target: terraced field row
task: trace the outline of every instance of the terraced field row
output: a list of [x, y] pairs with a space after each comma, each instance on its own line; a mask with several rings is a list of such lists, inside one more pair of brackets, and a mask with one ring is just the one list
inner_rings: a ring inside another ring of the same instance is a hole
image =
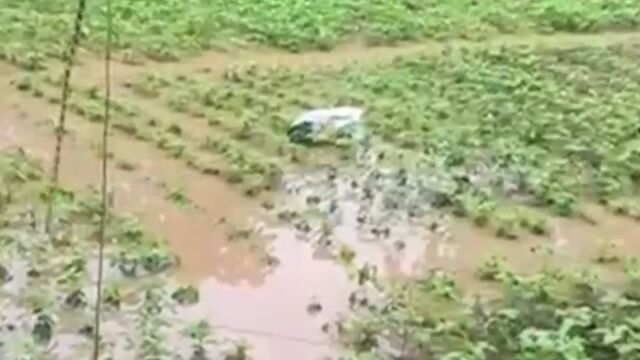
[[[628, 30], [637, 29], [640, 10], [634, 0], [555, 1], [551, 0], [522, 1], [502, 0], [487, 4], [474, 0], [435, 1], [431, 0], [395, 0], [391, 1], [335, 0], [320, 2], [301, 0], [270, 0], [257, 3], [244, 1], [212, 1], [198, 0], [153, 2], [116, 0], [114, 4], [114, 26], [117, 32], [115, 39], [117, 46], [125, 51], [124, 58], [130, 61], [138, 61], [140, 53], [157, 59], [174, 60], [186, 53], [241, 43], [252, 43], [284, 48], [294, 51], [313, 49], [328, 49], [354, 38], [363, 38], [370, 44], [384, 44], [433, 38], [481, 38], [499, 33], [544, 32], [593, 32], [607, 30]], [[75, 10], [75, 3], [62, 0], [38, 0], [26, 2], [18, 0], [2, 0], [0, 22], [4, 25], [0, 32], [0, 53], [2, 57], [31, 68], [41, 67], [44, 59], [50, 55], [61, 56]], [[88, 48], [95, 48], [104, 41], [105, 17], [104, 6], [98, 2], [89, 2], [85, 34]]]
[[[121, 85], [123, 97], [116, 100], [116, 128], [156, 145], [206, 173], [221, 174], [231, 183], [243, 183], [249, 195], [273, 188], [287, 168], [296, 164], [309, 166], [319, 151], [290, 144], [284, 135], [290, 120], [304, 109], [343, 104], [362, 106], [367, 110], [367, 125], [375, 144], [392, 145], [386, 162], [416, 175], [422, 172], [436, 174], [420, 199], [433, 206], [450, 208], [456, 214], [469, 217], [479, 225], [494, 227], [497, 233], [507, 237], [517, 236], [521, 228], [539, 234], [547, 233], [546, 209], [565, 216], [575, 214], [582, 199], [603, 202], [619, 213], [638, 218], [640, 214], [635, 197], [640, 176], [638, 139], [640, 131], [635, 120], [640, 113], [640, 68], [635, 45], [557, 50], [520, 47], [455, 52], [446, 57], [413, 55], [400, 57], [388, 63], [300, 71], [283, 68], [264, 68], [257, 66], [229, 69], [223, 78], [199, 72], [172, 74], [143, 73]], [[93, 121], [101, 121], [101, 94], [95, 89], [80, 90], [72, 109]], [[39, 83], [32, 83], [38, 76], [30, 76], [17, 85], [39, 96], [44, 88], [55, 86], [57, 82], [50, 77]], [[353, 159], [355, 144], [343, 143], [342, 160]]]
[[[403, 358], [482, 359], [637, 359], [638, 261], [633, 240], [640, 220], [640, 66], [639, 7], [636, 0], [497, 1], [365, 0], [169, 1], [114, 0], [117, 61], [114, 65], [113, 158], [119, 199], [169, 239], [174, 256], [164, 242], [148, 235], [134, 218], [111, 215], [107, 264], [105, 352], [116, 358], [220, 358], [237, 360], [250, 358], [247, 343], [211, 344], [211, 326], [227, 323], [249, 335], [257, 359], [320, 358], [329, 347], [350, 360]], [[61, 190], [55, 195], [57, 237], [49, 242], [41, 228], [46, 178], [25, 153], [1, 151], [0, 162], [0, 324], [0, 358], [39, 358], [53, 341], [84, 355], [92, 328], [89, 315], [92, 289], [97, 201], [94, 194]], [[33, 145], [30, 132], [46, 133], [52, 126], [36, 121], [60, 102], [60, 64], [75, 12], [74, 2], [58, 0], [0, 0], [0, 79], [12, 79], [7, 100], [0, 102], [0, 145], [19, 137]], [[94, 132], [104, 121], [101, 61], [94, 61], [104, 44], [105, 8], [90, 0], [79, 65], [74, 73], [67, 142], [90, 163], [94, 160]], [[363, 107], [365, 139], [339, 139], [328, 146], [300, 146], [285, 136], [292, 119], [305, 110], [340, 105]], [[170, 284], [187, 270], [210, 279], [195, 287]], [[489, 294], [468, 305], [465, 294], [477, 291]], [[387, 275], [398, 272], [409, 276], [398, 279]], [[42, 111], [27, 111], [42, 102]]]

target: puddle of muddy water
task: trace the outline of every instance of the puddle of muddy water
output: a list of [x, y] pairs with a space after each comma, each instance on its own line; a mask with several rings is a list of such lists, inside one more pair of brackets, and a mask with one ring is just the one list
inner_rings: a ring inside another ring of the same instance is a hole
[[[330, 337], [320, 329], [324, 324], [335, 320], [338, 312], [344, 308], [348, 293], [348, 280], [343, 268], [332, 262], [314, 258], [312, 247], [296, 240], [285, 230], [273, 230], [263, 239], [229, 241], [227, 226], [218, 222], [221, 218], [242, 223], [252, 218], [259, 219], [258, 206], [218, 180], [184, 168], [177, 161], [166, 158], [146, 144], [113, 135], [110, 142], [116, 158], [124, 157], [139, 164], [134, 171], [111, 168], [111, 186], [114, 190], [115, 207], [117, 211], [138, 214], [149, 229], [168, 238], [171, 247], [181, 260], [181, 266], [176, 276], [183, 281], [200, 284], [201, 300], [198, 311], [214, 325], [224, 325], [231, 328], [225, 332], [249, 339], [256, 359], [316, 359], [330, 352]], [[53, 107], [14, 97], [7, 97], [0, 106], [0, 146], [20, 146], [47, 163], [53, 148], [52, 124], [45, 120], [56, 112]], [[70, 136], [66, 138], [61, 169], [61, 181], [75, 189], [97, 184], [99, 180], [99, 162], [92, 144], [98, 137], [100, 127], [72, 117], [69, 121]], [[165, 190], [156, 182], [179, 183], [196, 206], [194, 210], [176, 206], [167, 200]], [[314, 317], [307, 313], [307, 306], [314, 300], [322, 304], [323, 311]], [[269, 268], [263, 259], [268, 251], [280, 263]]]
[[[215, 323], [223, 334], [240, 335], [249, 341], [258, 359], [315, 359], [333, 354], [334, 348], [331, 337], [321, 329], [326, 325], [332, 327], [340, 312], [347, 308], [347, 297], [350, 286], [346, 273], [332, 262], [324, 260], [315, 260], [312, 248], [303, 242], [297, 241], [291, 231], [284, 229], [275, 229], [270, 232], [280, 240], [273, 242], [272, 254], [282, 261], [267, 278], [258, 291], [249, 284], [231, 286], [211, 280], [204, 282], [201, 286], [201, 308], [196, 311], [204, 313], [207, 318], [215, 319]], [[323, 308], [315, 315], [309, 314], [308, 307], [313, 302], [317, 302]]]
[[350, 174], [330, 175], [331, 170], [325, 170], [287, 178], [289, 197], [287, 207], [301, 216], [293, 222], [298, 229], [298, 237], [313, 243], [321, 248], [326, 246], [328, 253], [335, 256], [344, 246], [354, 252], [354, 262], [360, 266], [366, 264], [375, 265], [386, 273], [396, 273], [411, 274], [422, 258], [428, 235], [421, 222], [408, 216], [405, 210], [388, 210], [386, 194], [369, 187], [366, 174], [361, 176]]
[[[627, 256], [640, 256], [640, 244], [637, 240], [640, 233], [640, 222], [616, 216], [597, 206], [585, 206], [598, 224], [591, 224], [583, 220], [574, 218], [551, 218], [552, 230], [548, 237], [523, 236], [516, 240], [508, 240], [497, 237], [486, 229], [480, 229], [463, 219], [454, 219], [449, 226], [451, 235], [449, 239], [443, 239], [429, 242], [423, 266], [427, 269], [445, 269], [452, 272], [463, 289], [469, 293], [486, 291], [488, 284], [481, 282], [475, 275], [478, 268], [492, 256], [503, 257], [508, 268], [519, 274], [532, 275], [547, 266], [568, 270], [579, 270], [588, 269], [595, 272], [606, 283], [617, 283], [622, 275], [621, 263]], [[597, 260], [604, 250], [617, 260], [603, 263]]]
[[[117, 211], [136, 214], [145, 220], [148, 227], [167, 237], [175, 253], [181, 258], [183, 265], [181, 269], [186, 276], [197, 278], [220, 274], [221, 280], [230, 282], [246, 278], [255, 283], [260, 281], [261, 267], [253, 250], [244, 244], [227, 245], [224, 227], [215, 227], [216, 221], [223, 217], [230, 219], [241, 218], [256, 209], [243, 196], [216, 179], [185, 170], [178, 161], [165, 157], [145, 144], [113, 135], [109, 141], [115, 157], [127, 159], [139, 164], [140, 171], [131, 172], [112, 167], [110, 171], [110, 186], [114, 194], [114, 204]], [[46, 110], [54, 110], [50, 107], [45, 108], [31, 101], [28, 107], [12, 105], [1, 113], [0, 126], [3, 144], [21, 146], [49, 164], [54, 143], [50, 122], [45, 121], [52, 116]], [[71, 118], [69, 123], [70, 135], [66, 139], [62, 152], [61, 181], [76, 188], [98, 185], [100, 177], [100, 164], [96, 152], [91, 144], [95, 144], [98, 137], [98, 127], [80, 120]], [[183, 184], [190, 199], [195, 199], [205, 211], [187, 210], [175, 206], [166, 199], [167, 192], [155, 185], [158, 180], [171, 184]], [[236, 258], [245, 260], [245, 266], [236, 266]], [[212, 250], [225, 247], [229, 250], [223, 254]]]
[[[338, 319], [341, 312], [347, 309], [351, 284], [343, 267], [335, 263], [335, 258], [342, 245], [354, 251], [356, 265], [373, 264], [384, 273], [412, 275], [424, 269], [441, 268], [452, 270], [466, 288], [473, 289], [478, 283], [474, 277], [475, 270], [490, 254], [502, 255], [517, 272], [534, 271], [550, 258], [541, 251], [533, 251], [542, 245], [553, 248], [553, 261], [559, 264], [589, 264], [597, 254], [601, 239], [619, 241], [620, 254], [639, 254], [640, 246], [634, 239], [640, 232], [639, 224], [593, 210], [600, 223], [597, 227], [577, 220], [553, 219], [554, 231], [550, 239], [527, 237], [514, 241], [502, 240], [463, 221], [454, 220], [449, 225], [451, 236], [444, 237], [427, 229], [429, 219], [440, 215], [418, 211], [413, 216], [408, 212], [415, 204], [411, 194], [392, 184], [373, 181], [369, 172], [340, 173], [328, 180], [327, 169], [286, 178], [290, 193], [283, 195], [284, 208], [298, 212], [300, 216], [290, 222], [299, 229], [265, 227], [265, 234], [254, 239], [230, 241], [228, 237], [229, 223], [254, 225], [262, 219], [258, 206], [221, 181], [187, 169], [176, 160], [168, 159], [149, 145], [114, 134], [110, 140], [116, 157], [136, 162], [134, 171], [111, 168], [111, 184], [114, 190], [116, 210], [140, 215], [148, 228], [168, 238], [171, 247], [181, 260], [180, 270], [176, 275], [179, 280], [199, 284], [201, 299], [199, 305], [182, 310], [177, 316], [196, 319], [203, 317], [220, 326], [216, 332], [236, 338], [241, 337], [248, 339], [257, 360], [286, 359], [312, 360], [335, 353], [331, 336], [322, 330], [323, 326]], [[58, 112], [55, 108], [8, 95], [0, 104], [0, 146], [20, 145], [48, 162], [53, 145], [51, 123], [46, 121]], [[99, 126], [72, 118], [70, 122], [71, 134], [65, 144], [62, 167], [63, 183], [79, 188], [99, 182], [99, 162], [92, 144], [99, 138]], [[197, 207], [190, 209], [176, 206], [166, 199], [166, 191], [159, 183], [179, 185]], [[322, 309], [314, 315], [309, 313], [309, 305], [316, 302]], [[275, 262], [270, 267], [265, 259], [268, 253]], [[221, 218], [228, 219], [226, 224], [219, 223]]]
[[[597, 223], [592, 224], [579, 217], [573, 218], [550, 217], [551, 234], [543, 237], [524, 234], [513, 240], [501, 239], [487, 229], [482, 229], [463, 219], [447, 216], [430, 208], [427, 193], [420, 192], [425, 176], [414, 177], [388, 168], [365, 154], [354, 165], [355, 171], [327, 168], [306, 173], [290, 175], [288, 179], [289, 212], [300, 215], [291, 220], [295, 227], [307, 230], [298, 232], [300, 236], [321, 245], [327, 236], [333, 244], [332, 254], [336, 255], [338, 247], [345, 245], [354, 250], [356, 262], [376, 265], [384, 274], [409, 276], [422, 273], [426, 270], [440, 269], [452, 272], [465, 292], [485, 291], [486, 285], [476, 277], [477, 269], [493, 256], [503, 257], [507, 266], [518, 274], [532, 274], [548, 266], [571, 270], [589, 269], [595, 271], [605, 282], [616, 282], [620, 276], [621, 264], [625, 257], [640, 255], [640, 244], [636, 241], [640, 232], [640, 223], [631, 219], [616, 216], [597, 206], [585, 205], [582, 211], [588, 218], [595, 219]], [[598, 261], [604, 250], [609, 257], [614, 256], [616, 261]], [[325, 222], [329, 223], [329, 236], [322, 235]], [[430, 228], [433, 223], [438, 225], [436, 229]]]

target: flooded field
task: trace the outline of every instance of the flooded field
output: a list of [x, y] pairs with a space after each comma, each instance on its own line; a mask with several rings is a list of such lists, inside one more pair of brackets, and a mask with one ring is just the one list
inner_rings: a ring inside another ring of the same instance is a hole
[[[298, 53], [265, 47], [211, 50], [162, 62], [123, 48], [113, 66], [113, 120], [110, 139], [109, 190], [113, 221], [108, 256], [109, 306], [102, 331], [104, 350], [114, 359], [389, 359], [411, 354], [416, 358], [479, 359], [498, 354], [509, 360], [526, 351], [533, 358], [557, 359], [532, 335], [517, 346], [486, 335], [490, 316], [497, 324], [519, 312], [550, 304], [526, 302], [540, 298], [557, 300], [546, 287], [575, 280], [582, 290], [593, 276], [603, 288], [620, 290], [640, 256], [639, 137], [640, 94], [639, 36], [633, 32], [495, 35], [482, 42], [454, 38], [420, 43], [401, 37], [391, 46], [372, 47], [363, 39]], [[70, 192], [59, 200], [59, 239], [50, 243], [38, 225], [42, 216], [42, 175], [24, 175], [21, 163], [35, 158], [47, 173], [55, 146], [54, 127], [59, 111], [62, 64], [54, 58], [2, 56], [0, 67], [0, 148], [6, 158], [6, 191], [0, 191], [0, 322], [0, 354], [38, 353], [42, 359], [70, 359], [89, 355], [89, 305], [94, 301], [96, 253], [92, 243], [96, 213], [88, 194], [100, 184], [100, 136], [103, 120], [102, 62], [93, 51], [85, 49], [73, 74], [71, 103], [61, 166], [61, 184]], [[327, 145], [302, 146], [286, 136], [290, 121], [306, 109], [341, 105], [363, 107], [365, 140], [339, 139]], [[478, 332], [442, 319], [450, 309], [479, 296], [491, 305], [504, 297], [509, 304], [481, 319]], [[597, 352], [586, 346], [575, 359], [606, 359], [614, 350]], [[609, 305], [585, 300], [582, 308], [553, 304], [557, 312]], [[617, 359], [637, 352], [616, 348]], [[443, 299], [452, 302], [441, 315], [438, 311]], [[36, 60], [37, 70], [24, 66]]]
[[[112, 141], [111, 190], [116, 211], [138, 215], [150, 231], [168, 239], [170, 246], [181, 262], [172, 275], [176, 281], [196, 285], [200, 293], [199, 304], [178, 311], [182, 319], [206, 318], [225, 336], [247, 339], [255, 359], [294, 358], [311, 359], [337, 354], [336, 322], [349, 308], [349, 295], [357, 288], [341, 258], [345, 251], [354, 254], [353, 265], [373, 265], [387, 275], [413, 276], [429, 269], [445, 269], [452, 272], [468, 293], [486, 291], [486, 286], [475, 277], [476, 269], [492, 256], [503, 257], [518, 273], [534, 273], [544, 265], [587, 266], [610, 246], [618, 256], [638, 252], [637, 237], [640, 227], [634, 220], [617, 217], [598, 206], [585, 206], [584, 219], [553, 218], [548, 236], [525, 236], [516, 240], [500, 239], [490, 232], [445, 212], [405, 202], [394, 210], [388, 210], [386, 194], [393, 194], [395, 183], [375, 179], [371, 171], [384, 169], [370, 160], [372, 153], [361, 153], [357, 165], [330, 166], [326, 164], [295, 170], [284, 176], [282, 190], [255, 198], [246, 197], [235, 187], [214, 176], [203, 173], [167, 156], [152, 145], [115, 132]], [[1, 138], [3, 147], [21, 146], [36, 158], [49, 161], [54, 139], [50, 120], [57, 107], [15, 93], [7, 86], [8, 97], [2, 101]], [[99, 177], [96, 136], [100, 126], [72, 116], [65, 145], [61, 179], [76, 190], [95, 185]], [[180, 189], [185, 203], [172, 202], [171, 193]], [[602, 265], [601, 273], [614, 279], [613, 270]], [[315, 305], [322, 309], [316, 315], [308, 310]], [[188, 124], [195, 134], [202, 130]], [[12, 81], [7, 75], [5, 85]]]
[[[330, 340], [321, 330], [322, 326], [333, 319], [338, 310], [343, 309], [349, 289], [347, 276], [339, 265], [326, 261], [316, 260], [312, 248], [297, 241], [288, 230], [265, 225], [266, 217], [258, 202], [249, 200], [227, 185], [213, 178], [180, 166], [147, 146], [124, 138], [114, 138], [114, 159], [131, 157], [126, 154], [136, 154], [136, 169], [132, 171], [113, 167], [111, 183], [115, 208], [119, 211], [139, 215], [144, 221], [145, 225], [167, 238], [173, 251], [180, 259], [180, 266], [174, 275], [181, 281], [198, 285], [201, 293], [201, 308], [188, 311], [204, 316], [223, 328], [240, 329], [240, 333], [230, 333], [255, 340], [255, 350], [268, 358], [290, 355], [292, 351], [303, 356], [309, 353], [309, 348], [330, 349]], [[28, 102], [7, 102], [2, 109], [2, 147], [21, 146], [37, 157], [47, 160], [54, 141], [46, 116], [54, 108], [41, 105], [29, 108]], [[78, 189], [96, 184], [99, 176], [97, 154], [91, 142], [99, 128], [82, 123], [72, 124], [73, 134], [67, 141], [61, 175], [64, 182]], [[184, 187], [192, 205], [186, 208], [177, 206], [167, 198], [170, 185]], [[322, 301], [326, 315], [313, 319], [307, 312], [307, 306], [314, 301]], [[230, 239], [234, 231], [248, 231], [252, 238]], [[253, 229], [259, 227], [265, 230], [254, 234]], [[274, 343], [272, 336], [279, 340]]]

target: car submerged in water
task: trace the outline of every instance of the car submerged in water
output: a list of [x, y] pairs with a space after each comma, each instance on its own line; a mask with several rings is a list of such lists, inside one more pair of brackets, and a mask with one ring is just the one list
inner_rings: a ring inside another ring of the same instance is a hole
[[287, 135], [291, 142], [306, 145], [320, 144], [330, 142], [335, 139], [354, 136], [360, 127], [360, 125], [364, 111], [360, 108], [344, 106], [346, 107], [323, 108], [311, 110], [303, 113], [296, 118], [291, 124], [287, 132]]

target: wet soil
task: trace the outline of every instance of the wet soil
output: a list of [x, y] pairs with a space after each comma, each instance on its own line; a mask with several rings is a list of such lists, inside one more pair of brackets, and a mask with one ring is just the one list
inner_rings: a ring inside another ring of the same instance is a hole
[[[270, 229], [260, 236], [244, 240], [229, 240], [229, 224], [248, 226], [259, 224], [262, 216], [258, 205], [216, 178], [197, 173], [168, 158], [150, 146], [124, 137], [111, 136], [111, 145], [116, 159], [123, 158], [138, 164], [134, 171], [126, 171], [112, 166], [110, 172], [116, 212], [137, 214], [151, 231], [167, 238], [173, 250], [181, 261], [176, 276], [181, 281], [199, 285], [201, 293], [200, 312], [214, 324], [234, 328], [233, 335], [249, 339], [258, 359], [286, 358], [295, 353], [297, 359], [312, 358], [327, 351], [331, 340], [321, 329], [324, 324], [333, 320], [338, 310], [343, 309], [348, 295], [348, 280], [341, 266], [329, 261], [315, 259], [310, 245], [295, 241], [285, 230]], [[57, 112], [55, 108], [29, 99], [7, 96], [0, 103], [0, 147], [21, 146], [46, 164], [50, 163], [54, 146], [51, 122], [46, 119]], [[94, 141], [98, 136], [100, 127], [71, 116], [68, 125], [70, 135], [66, 137], [61, 168], [61, 182], [68, 186], [79, 188], [99, 184], [99, 160]], [[187, 210], [166, 200], [166, 189], [158, 183], [174, 183], [183, 187], [196, 208]], [[306, 310], [312, 299], [322, 302], [324, 310], [321, 316], [311, 317]], [[268, 256], [278, 260], [278, 265], [269, 266]]]
[[[488, 286], [476, 277], [476, 269], [493, 256], [504, 257], [507, 266], [519, 274], [532, 275], [547, 266], [557, 267], [566, 270], [581, 270], [587, 268], [597, 274], [605, 283], [614, 284], [619, 281], [622, 273], [622, 261], [627, 257], [640, 255], [640, 245], [637, 240], [640, 235], [640, 223], [634, 220], [617, 216], [596, 205], [584, 205], [584, 211], [597, 220], [597, 224], [574, 218], [555, 218], [551, 219], [552, 229], [550, 236], [540, 237], [530, 235], [514, 240], [498, 238], [488, 230], [481, 229], [463, 220], [455, 220], [451, 227], [452, 241], [429, 241], [427, 247], [423, 264], [426, 269], [445, 269], [452, 272], [462, 289], [471, 294], [476, 292], [484, 293]], [[605, 254], [616, 261], [602, 262], [598, 258]]]
[[[373, 228], [359, 221], [361, 209], [370, 205], [359, 203], [350, 193], [351, 181], [347, 178], [335, 186], [339, 217], [332, 230], [333, 247], [323, 251], [316, 236], [301, 234], [289, 225], [278, 225], [274, 214], [265, 214], [258, 201], [247, 198], [220, 179], [198, 173], [147, 144], [113, 132], [111, 143], [115, 161], [123, 159], [134, 165], [132, 170], [112, 165], [110, 171], [116, 211], [137, 214], [149, 229], [166, 238], [181, 262], [175, 276], [181, 282], [197, 284], [202, 292], [199, 305], [182, 310], [181, 317], [204, 316], [219, 328], [218, 333], [249, 339], [256, 359], [316, 359], [335, 352], [334, 339], [321, 328], [332, 322], [348, 307], [347, 299], [352, 286], [344, 267], [336, 262], [336, 250], [343, 244], [354, 251], [356, 265], [369, 263], [379, 267], [383, 273], [410, 275], [425, 269], [441, 268], [453, 271], [463, 288], [471, 292], [484, 289], [474, 275], [477, 267], [491, 255], [502, 255], [517, 272], [532, 272], [549, 262], [563, 266], [594, 266], [607, 276], [621, 264], [595, 265], [595, 259], [606, 244], [613, 242], [619, 256], [640, 254], [640, 223], [614, 216], [595, 206], [586, 206], [584, 211], [598, 223], [594, 225], [579, 219], [555, 218], [550, 237], [526, 236], [518, 240], [504, 240], [461, 219], [454, 219], [447, 223], [451, 236], [444, 237], [429, 230], [429, 219], [394, 218], [386, 226], [392, 230], [390, 237], [372, 235]], [[260, 51], [211, 52], [178, 63], [153, 65], [153, 69], [162, 72], [205, 71], [220, 75], [229, 67], [256, 63], [260, 66], [337, 66], [354, 61], [389, 61], [399, 55], [440, 52], [481, 45], [476, 43], [456, 42], [372, 48], [353, 43], [331, 51], [290, 54], [270, 50]], [[0, 146], [22, 146], [49, 165], [53, 145], [52, 118], [57, 118], [57, 107], [21, 96], [8, 84], [17, 69], [0, 64]], [[100, 126], [72, 116], [69, 120], [70, 133], [65, 142], [62, 166], [62, 182], [79, 189], [99, 182], [98, 144]], [[626, 43], [638, 39], [636, 34], [601, 34], [516, 37], [504, 36], [483, 44], [489, 46], [524, 44], [546, 46], [572, 46]], [[100, 81], [101, 64], [86, 56], [74, 76], [82, 86], [96, 86]], [[298, 194], [278, 194], [283, 205], [305, 209], [315, 176], [311, 173]], [[115, 82], [120, 85], [149, 67], [117, 64], [114, 69]], [[179, 207], [167, 199], [167, 187], [181, 187], [194, 206], [190, 208]], [[259, 229], [250, 239], [230, 239], [229, 232], [235, 227]], [[128, 97], [132, 95], [119, 87], [115, 96]], [[309, 304], [320, 305], [321, 310], [309, 313]], [[145, 109], [154, 109], [154, 102], [142, 104]]]
[[[181, 73], [187, 71], [195, 71], [221, 75], [229, 68], [256, 65], [263, 67], [283, 66], [301, 69], [313, 67], [336, 66], [343, 66], [350, 63], [381, 63], [388, 62], [399, 56], [406, 56], [414, 54], [429, 55], [437, 55], [463, 49], [496, 48], [504, 46], [529, 46], [545, 48], [571, 48], [585, 46], [602, 46], [634, 44], [640, 42], [640, 34], [636, 32], [606, 32], [594, 34], [580, 34], [558, 33], [547, 35], [535, 34], [497, 35], [482, 41], [455, 39], [450, 40], [400, 43], [393, 46], [369, 46], [363, 41], [354, 40], [327, 51], [313, 51], [294, 53], [268, 48], [231, 49], [227, 51], [213, 50], [175, 62], [153, 63], [153, 70], [162, 73]], [[104, 73], [102, 59], [90, 54], [84, 54], [77, 68], [78, 79], [95, 79], [96, 75]], [[114, 64], [113, 76], [116, 83], [123, 81], [148, 68], [150, 61], [136, 65], [121, 63]]]

